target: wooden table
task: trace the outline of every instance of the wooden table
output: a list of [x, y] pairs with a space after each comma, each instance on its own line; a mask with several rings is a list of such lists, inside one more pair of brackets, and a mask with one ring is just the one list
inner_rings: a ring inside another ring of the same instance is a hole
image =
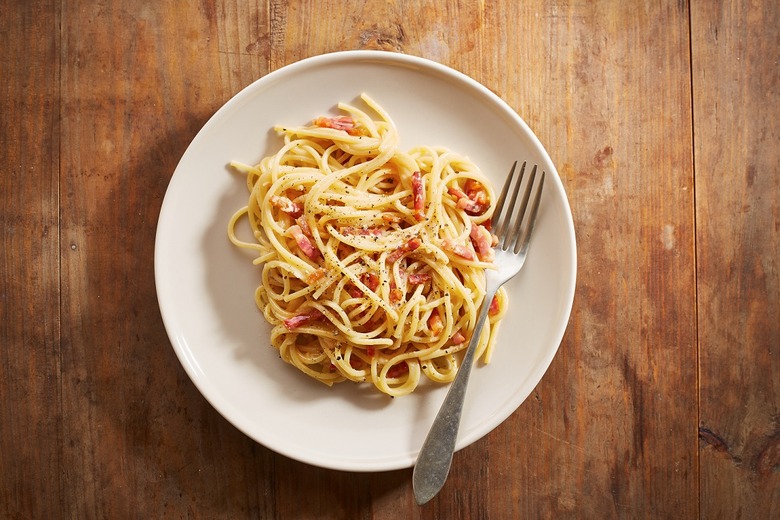
[[[2, 244], [0, 251], [0, 517], [7, 518], [771, 518], [780, 516], [780, 9], [774, 1], [568, 1], [346, 2], [330, 0], [247, 2], [237, 0], [101, 2], [1, 0], [0, 5], [0, 181]], [[530, 398], [502, 426], [456, 455], [449, 482], [438, 497], [421, 509], [413, 500], [410, 470], [371, 474], [335, 472], [292, 461], [255, 443], [222, 418], [195, 389], [172, 350], [158, 310], [153, 275], [154, 231], [168, 181], [187, 145], [214, 111], [244, 86], [281, 66], [312, 55], [347, 49], [382, 49], [426, 57], [465, 72], [500, 95], [524, 118], [547, 148], [568, 191], [578, 239], [578, 284], [571, 321], [556, 359]]]

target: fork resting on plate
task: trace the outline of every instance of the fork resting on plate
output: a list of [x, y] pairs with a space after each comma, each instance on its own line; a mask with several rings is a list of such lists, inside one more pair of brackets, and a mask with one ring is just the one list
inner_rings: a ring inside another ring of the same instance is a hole
[[[517, 163], [515, 161], [504, 184], [492, 218], [492, 225], [498, 240], [495, 250], [494, 269], [486, 270], [486, 292], [473, 333], [456, 377], [451, 386], [423, 444], [413, 472], [413, 487], [416, 500], [419, 505], [425, 504], [438, 493], [445, 483], [451, 464], [463, 409], [463, 403], [477, 345], [492, 301], [499, 288], [521, 270], [525, 261], [541, 198], [545, 174], [544, 170], [536, 184], [537, 166], [533, 166], [519, 205], [517, 207], [518, 198], [526, 167], [526, 161], [521, 166], [517, 183], [512, 187]], [[535, 182], [537, 187], [531, 198]], [[504, 207], [509, 195], [508, 206]]]

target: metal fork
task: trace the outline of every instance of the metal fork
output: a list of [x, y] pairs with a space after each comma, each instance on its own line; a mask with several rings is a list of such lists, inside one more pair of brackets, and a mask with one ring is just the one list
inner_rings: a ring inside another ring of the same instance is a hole
[[[413, 488], [417, 503], [422, 506], [435, 496], [443, 486], [449, 473], [463, 409], [463, 403], [476, 349], [492, 300], [500, 287], [519, 272], [525, 261], [540, 202], [546, 172], [542, 172], [532, 200], [531, 196], [537, 173], [537, 165], [533, 166], [517, 212], [515, 209], [526, 166], [525, 161], [520, 169], [518, 182], [512, 187], [517, 161], [513, 165], [502, 189], [492, 220], [493, 228], [498, 239], [495, 249], [495, 269], [486, 269], [486, 292], [473, 333], [457, 375], [451, 386], [423, 444], [413, 472]], [[503, 208], [511, 188], [512, 193], [507, 208]], [[529, 199], [532, 205], [528, 209]]]

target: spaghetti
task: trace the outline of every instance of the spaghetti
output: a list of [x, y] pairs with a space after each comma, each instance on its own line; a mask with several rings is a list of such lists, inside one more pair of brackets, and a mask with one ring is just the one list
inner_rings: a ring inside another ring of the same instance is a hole
[[[469, 159], [440, 147], [418, 147], [406, 152], [399, 151], [399, 135], [387, 112], [364, 93], [362, 100], [379, 118], [346, 103], [338, 104], [344, 116], [316, 118], [309, 126], [275, 128], [284, 139], [282, 149], [253, 166], [234, 161], [230, 164], [245, 175], [250, 194], [248, 204], [233, 215], [228, 226], [228, 237], [237, 246], [255, 251], [255, 264], [262, 265], [262, 281], [255, 293], [256, 304], [272, 327], [270, 340], [282, 359], [313, 378], [329, 385], [347, 380], [370, 383], [391, 397], [411, 393], [424, 376], [437, 383], [452, 382], [477, 320], [477, 314], [485, 296], [484, 270], [492, 266], [494, 237], [489, 231], [495, 195], [489, 182]], [[506, 309], [506, 293], [502, 288], [494, 299], [478, 346], [477, 357], [488, 363], [495, 343], [497, 326]], [[240, 240], [236, 232], [237, 222], [247, 219], [255, 241]]]

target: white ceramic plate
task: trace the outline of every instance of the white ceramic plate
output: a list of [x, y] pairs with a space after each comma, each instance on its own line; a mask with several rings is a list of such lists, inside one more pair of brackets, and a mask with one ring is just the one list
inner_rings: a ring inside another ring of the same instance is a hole
[[448, 387], [428, 385], [403, 398], [389, 399], [368, 386], [346, 383], [330, 388], [312, 380], [280, 360], [268, 341], [269, 328], [252, 300], [260, 269], [251, 265], [251, 256], [231, 245], [226, 236], [227, 219], [248, 200], [244, 178], [226, 168], [231, 159], [252, 163], [275, 151], [279, 141], [271, 128], [277, 124], [300, 125], [323, 113], [334, 113], [338, 101], [356, 103], [364, 91], [387, 110], [399, 129], [402, 150], [417, 145], [442, 145], [472, 158], [500, 189], [511, 163], [517, 159], [537, 163], [548, 172], [541, 209], [529, 257], [522, 272], [509, 283], [510, 309], [501, 329], [492, 364], [474, 367], [456, 449], [472, 444], [506, 419], [526, 398], [541, 379], [559, 347], [570, 313], [575, 287], [576, 253], [572, 217], [561, 181], [552, 162], [534, 134], [512, 109], [486, 88], [462, 74], [434, 62], [401, 54], [374, 51], [351, 51], [313, 57], [279, 69], [248, 86], [218, 110], [193, 140], [174, 172], [162, 206], [156, 237], [155, 276], [161, 313], [175, 352], [197, 388], [226, 419], [253, 439], [276, 452], [313, 465], [350, 471], [377, 471], [411, 467]]

